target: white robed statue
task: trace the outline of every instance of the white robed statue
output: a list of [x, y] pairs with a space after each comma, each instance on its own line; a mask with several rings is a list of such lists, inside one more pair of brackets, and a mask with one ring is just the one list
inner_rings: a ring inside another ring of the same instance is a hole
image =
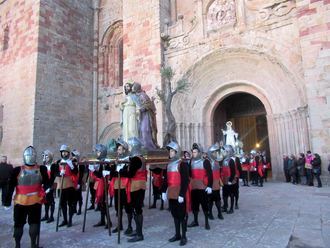
[[230, 145], [235, 149], [237, 145], [238, 132], [237, 134], [232, 128], [232, 123], [231, 121], [227, 121], [226, 124], [226, 130], [221, 129], [225, 138], [224, 139], [224, 144], [226, 145]]
[[121, 115], [122, 133], [122, 137], [125, 142], [127, 142], [129, 138], [135, 137], [139, 137], [139, 113], [138, 100], [136, 95], [132, 91], [132, 84], [128, 83], [126, 83], [124, 87], [125, 93], [126, 94], [125, 99], [121, 104], [121, 111], [122, 111]]

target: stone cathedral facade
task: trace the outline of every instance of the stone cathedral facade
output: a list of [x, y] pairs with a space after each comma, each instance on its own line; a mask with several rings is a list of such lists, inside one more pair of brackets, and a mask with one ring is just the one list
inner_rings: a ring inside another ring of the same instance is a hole
[[26, 146], [33, 144], [39, 152], [46, 148], [57, 151], [62, 143], [66, 143], [83, 152], [90, 152], [94, 143], [104, 143], [120, 134], [120, 103], [123, 99], [123, 84], [131, 80], [139, 82], [150, 97], [154, 97], [157, 109], [158, 141], [161, 145], [166, 120], [163, 107], [156, 94], [156, 88], [163, 88], [160, 70], [163, 66], [172, 68], [175, 73], [173, 83], [185, 77], [189, 83], [188, 92], [174, 96], [172, 108], [177, 123], [177, 138], [183, 149], [189, 150], [193, 142], [201, 143], [205, 147], [221, 139], [221, 130], [226, 120], [231, 120], [235, 130], [239, 132], [247, 150], [254, 149], [255, 145], [268, 151], [272, 160], [274, 178], [282, 176], [282, 155], [310, 151], [320, 153], [325, 168], [330, 158], [330, 0], [95, 0], [0, 0], [0, 154], [6, 154], [12, 163], [19, 164], [21, 160], [21, 153]]

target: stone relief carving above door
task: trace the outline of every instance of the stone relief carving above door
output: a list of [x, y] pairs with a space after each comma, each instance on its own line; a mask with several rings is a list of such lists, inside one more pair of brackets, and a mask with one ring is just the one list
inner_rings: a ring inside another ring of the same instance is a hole
[[258, 19], [261, 21], [265, 21], [271, 19], [271, 18], [282, 17], [290, 13], [295, 7], [295, 1], [293, 0], [245, 0], [245, 5], [248, 10], [258, 12]]
[[234, 25], [236, 22], [236, 5], [235, 0], [215, 0], [209, 7], [207, 13], [207, 29], [208, 31], [217, 30], [227, 25]]

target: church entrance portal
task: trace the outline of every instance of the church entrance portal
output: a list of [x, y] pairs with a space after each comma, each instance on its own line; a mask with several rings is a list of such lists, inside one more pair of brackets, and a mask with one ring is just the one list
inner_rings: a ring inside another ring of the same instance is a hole
[[257, 97], [247, 93], [236, 93], [227, 97], [219, 103], [214, 112], [213, 120], [214, 126], [214, 142], [223, 140], [223, 135], [221, 129], [226, 129], [225, 121], [231, 121], [233, 124], [233, 129], [239, 134], [238, 138], [242, 141], [244, 145], [243, 149], [247, 154], [253, 149], [260, 151], [265, 150], [269, 158], [269, 145], [266, 112], [264, 105]]

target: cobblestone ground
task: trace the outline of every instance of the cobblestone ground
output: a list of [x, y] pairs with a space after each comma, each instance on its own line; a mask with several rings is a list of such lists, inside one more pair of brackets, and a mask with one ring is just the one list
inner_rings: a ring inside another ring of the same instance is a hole
[[[326, 248], [330, 247], [330, 187], [319, 188], [293, 185], [288, 183], [274, 182], [264, 183], [264, 188], [256, 187], [240, 187], [239, 210], [235, 210], [234, 214], [230, 215], [224, 214], [224, 220], [210, 220], [211, 230], [204, 230], [204, 219], [201, 212], [199, 218], [200, 227], [189, 228], [187, 233], [188, 241], [186, 247], [231, 247], [235, 248], [242, 247], [256, 247], [260, 248], [273, 247], [319, 247]], [[117, 235], [108, 236], [107, 232], [103, 227], [95, 228], [91, 226], [99, 221], [99, 212], [89, 211], [88, 213], [85, 233], [81, 233], [83, 216], [74, 216], [72, 228], [62, 227], [55, 233], [55, 223], [49, 224], [43, 223], [41, 227], [41, 234], [40, 245], [46, 248], [57, 247], [68, 247], [72, 248], [79, 247], [99, 248], [106, 247], [179, 247], [178, 242], [170, 244], [167, 240], [174, 234], [173, 230], [174, 224], [170, 214], [167, 210], [161, 211], [157, 209], [148, 210], [148, 200], [146, 197], [144, 212], [144, 241], [133, 244], [127, 242], [127, 238], [122, 234], [120, 246], [117, 242]], [[12, 235], [12, 210], [5, 211], [2, 207], [0, 213], [0, 247], [14, 247]], [[28, 229], [26, 225], [21, 248], [29, 247]], [[112, 220], [116, 224], [114, 209], [110, 208]], [[126, 225], [126, 216], [124, 216], [124, 228]], [[191, 215], [188, 223], [192, 220]]]

